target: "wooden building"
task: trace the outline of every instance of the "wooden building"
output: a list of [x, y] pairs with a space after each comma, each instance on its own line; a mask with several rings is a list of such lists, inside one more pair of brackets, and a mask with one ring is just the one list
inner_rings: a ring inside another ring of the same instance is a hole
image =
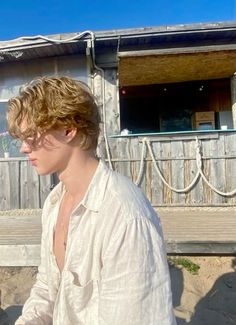
[[[236, 202], [236, 22], [164, 26], [145, 28], [115, 30], [52, 35], [46, 36], [22, 37], [18, 39], [0, 42], [0, 134], [5, 131], [5, 110], [8, 99], [33, 78], [45, 75], [67, 75], [84, 80], [89, 84], [98, 101], [103, 122], [101, 128], [98, 155], [106, 159], [109, 165], [129, 177], [141, 187], [155, 208], [228, 208], [234, 209]], [[45, 198], [56, 181], [53, 176], [39, 177], [25, 159], [17, 151], [17, 142], [11, 141], [9, 146], [10, 156], [5, 158], [0, 141], [0, 210], [10, 210], [30, 208], [35, 209], [41, 208]]]
[[[216, 23], [214, 24], [201, 24], [169, 26], [96, 32], [88, 32], [47, 36], [23, 37], [15, 40], [0, 42], [0, 132], [5, 132], [4, 117], [7, 100], [17, 93], [18, 89], [33, 78], [44, 75], [58, 75], [63, 74], [82, 79], [91, 86], [99, 102], [103, 123], [99, 154], [106, 159], [113, 168], [120, 171], [130, 177], [142, 187], [154, 206], [234, 206], [236, 201], [236, 170], [235, 166], [236, 152], [236, 74], [236, 23]], [[39, 209], [54, 182], [53, 177], [38, 177], [24, 158], [18, 155], [16, 141], [10, 141], [10, 158], [4, 158], [3, 147], [1, 145], [0, 180], [0, 210], [30, 207]]]

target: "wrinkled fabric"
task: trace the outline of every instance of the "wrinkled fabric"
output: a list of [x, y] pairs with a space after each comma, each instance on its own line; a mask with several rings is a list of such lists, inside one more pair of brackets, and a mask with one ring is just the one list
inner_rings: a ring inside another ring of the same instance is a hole
[[59, 183], [49, 195], [44, 205], [42, 216], [43, 227], [41, 249], [41, 261], [36, 282], [31, 291], [30, 296], [24, 305], [22, 315], [15, 324], [34, 325], [48, 324], [62, 325], [176, 325], [173, 313], [169, 273], [160, 222], [158, 217], [141, 190], [127, 178], [109, 169], [101, 160], [83, 200], [73, 211], [70, 218], [64, 268], [60, 274], [53, 252], [53, 233], [60, 203], [64, 190], [62, 183]]

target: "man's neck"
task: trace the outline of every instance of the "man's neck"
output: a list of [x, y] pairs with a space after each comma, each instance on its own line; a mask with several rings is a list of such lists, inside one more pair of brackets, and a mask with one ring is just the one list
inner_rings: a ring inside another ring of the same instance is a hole
[[58, 175], [60, 180], [64, 185], [67, 192], [70, 196], [76, 200], [79, 198], [82, 199], [86, 192], [96, 170], [98, 165], [98, 161], [93, 154], [92, 154], [86, 152], [82, 155], [76, 155], [71, 157], [68, 162], [66, 169]]

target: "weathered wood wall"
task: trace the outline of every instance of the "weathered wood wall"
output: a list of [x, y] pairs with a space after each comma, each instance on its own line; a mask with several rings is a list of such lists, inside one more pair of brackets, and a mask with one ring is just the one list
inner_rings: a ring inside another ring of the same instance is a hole
[[38, 176], [33, 167], [29, 164], [27, 160], [23, 158], [11, 158], [7, 159], [0, 159], [0, 210], [25, 209], [31, 209], [41, 208], [44, 202], [46, 197], [50, 191], [51, 183], [51, 176]]
[[[197, 172], [196, 157], [196, 136], [198, 137], [201, 148], [203, 167], [203, 171], [206, 177], [213, 186], [220, 191], [225, 192], [230, 192], [236, 188], [236, 132], [227, 132], [191, 133], [183, 135], [167, 136], [169, 135], [149, 136], [146, 138], [151, 141], [151, 145], [158, 166], [167, 182], [173, 187], [178, 189], [182, 189], [188, 186], [194, 178]], [[145, 156], [145, 161], [143, 177], [140, 185], [154, 206], [235, 206], [236, 202], [236, 195], [229, 197], [220, 195], [214, 192], [200, 176], [194, 188], [186, 193], [177, 193], [173, 191], [164, 184], [158, 175], [148, 149]], [[112, 154], [113, 165], [114, 169], [129, 177], [134, 181], [138, 178], [141, 158], [142, 144], [143, 137], [133, 137], [124, 137], [110, 138], [109, 142]]]
[[[180, 189], [187, 187], [194, 178], [197, 172], [196, 159], [196, 143], [195, 136], [197, 135], [201, 147], [203, 167], [203, 171], [208, 180], [214, 187], [223, 192], [229, 192], [236, 188], [236, 131], [224, 132], [214, 132], [191, 135], [191, 134], [172, 136], [164, 135], [147, 137], [151, 142], [151, 146], [158, 166], [167, 182], [173, 187]], [[51, 176], [38, 176], [32, 166], [23, 158], [10, 158], [8, 159], [0, 159], [0, 210], [6, 210], [31, 208], [34, 209], [41, 208], [50, 190], [53, 181]], [[165, 185], [158, 175], [148, 150], [146, 147], [143, 175], [140, 185], [143, 190], [154, 206], [236, 206], [236, 196], [227, 197], [215, 193], [200, 177], [194, 187], [186, 193], [177, 193], [173, 191]], [[110, 138], [109, 141], [114, 169], [129, 177], [135, 182], [138, 177], [140, 167], [142, 146], [142, 141], [143, 137], [133, 137], [126, 137]]]

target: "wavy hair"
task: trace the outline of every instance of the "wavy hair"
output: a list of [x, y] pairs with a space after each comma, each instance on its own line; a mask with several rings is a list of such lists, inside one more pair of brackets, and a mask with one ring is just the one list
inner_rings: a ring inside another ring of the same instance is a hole
[[[38, 132], [41, 133], [54, 128], [65, 127], [75, 127], [81, 137], [81, 147], [86, 150], [92, 148], [96, 148], [98, 140], [100, 118], [98, 108], [95, 99], [87, 85], [81, 81], [75, 80], [65, 76], [59, 77], [44, 77], [35, 79], [25, 87], [20, 89], [19, 95], [10, 99], [8, 103], [7, 114], [7, 120], [9, 133], [16, 138], [25, 139], [28, 137], [35, 137]], [[23, 120], [26, 121], [27, 129], [22, 132], [21, 127]]]

